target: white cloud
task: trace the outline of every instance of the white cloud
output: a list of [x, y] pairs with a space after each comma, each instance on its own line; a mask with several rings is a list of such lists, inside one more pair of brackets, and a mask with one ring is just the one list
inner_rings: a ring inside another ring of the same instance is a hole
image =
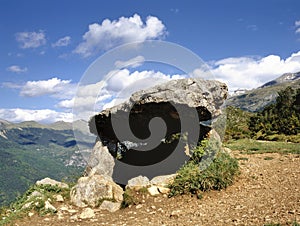
[[71, 122], [73, 121], [73, 115], [72, 113], [64, 112], [58, 112], [53, 110], [47, 109], [36, 110], [26, 109], [14, 108], [16, 109], [0, 109], [0, 118], [7, 120], [11, 122], [33, 121], [34, 121], [46, 123], [50, 123], [58, 121], [62, 121]]
[[67, 46], [69, 45], [71, 41], [71, 37], [70, 36], [66, 36], [62, 38], [61, 38], [54, 43], [53, 42], [52, 47], [60, 47]]
[[21, 96], [34, 97], [45, 95], [57, 95], [58, 98], [61, 94], [61, 96], [67, 98], [65, 97], [69, 96], [74, 93], [74, 85], [71, 84], [71, 80], [62, 80], [58, 78], [55, 77], [48, 80], [31, 81], [25, 82], [27, 83], [23, 86], [21, 88], [20, 94]]
[[295, 20], [295, 25], [296, 29], [295, 33], [297, 34], [300, 33], [300, 20], [296, 21]]
[[258, 29], [257, 25], [253, 24], [252, 25], [248, 25], [247, 28], [248, 29], [252, 31], [257, 31]]
[[17, 65], [13, 65], [9, 67], [5, 70], [15, 73], [22, 73], [27, 72], [28, 68], [27, 70], [27, 67], [23, 67], [23, 68]]
[[98, 112], [108, 107], [111, 107], [115, 105], [128, 99], [131, 94], [139, 90], [149, 88], [160, 83], [168, 81], [172, 79], [177, 79], [185, 77], [181, 75], [168, 75], [161, 72], [149, 71], [137, 71], [131, 72], [127, 69], [123, 69], [121, 70], [115, 70], [108, 73], [106, 77], [108, 78], [105, 82], [104, 80], [94, 84], [84, 85], [79, 86], [76, 95], [76, 97], [60, 101], [56, 106], [57, 108], [73, 109], [73, 114], [78, 118], [83, 118], [87, 120], [93, 115]]
[[[128, 69], [122, 69], [124, 70], [115, 71], [114, 75], [109, 79], [108, 79], [107, 83], [106, 88], [108, 91], [119, 92], [125, 89], [128, 89], [128, 87], [134, 86], [134, 90], [132, 91], [136, 91], [147, 88], [166, 81], [171, 80], [172, 75], [167, 75], [161, 72], [149, 71], [135, 71], [131, 73]], [[139, 82], [140, 80], [144, 81], [140, 84]], [[149, 80], [146, 83], [145, 80]]]
[[146, 19], [145, 24], [139, 15], [135, 14], [134, 16], [128, 18], [126, 17], [121, 17], [117, 20], [112, 21], [108, 19], [103, 20], [101, 24], [95, 23], [89, 25], [89, 29], [83, 36], [83, 42], [78, 45], [74, 51], [74, 52], [83, 56], [83, 57], [87, 57], [101, 50], [106, 50], [121, 44], [127, 43], [131, 42], [144, 41], [148, 39], [153, 39], [162, 38], [166, 33], [164, 24], [157, 17], [149, 16]]
[[38, 31], [40, 32], [22, 32], [16, 33], [16, 40], [20, 43], [20, 47], [24, 49], [31, 48], [36, 48], [38, 47], [46, 44], [46, 36], [44, 32], [42, 31]]
[[137, 56], [137, 57], [130, 59], [126, 61], [117, 61], [115, 62], [115, 66], [119, 69], [127, 67], [135, 68], [141, 65], [145, 60], [146, 59], [142, 56]]
[[[230, 92], [240, 88], [250, 89], [255, 88], [262, 85], [267, 82], [276, 78], [285, 73], [292, 72], [296, 72], [300, 71], [300, 51], [293, 54], [289, 57], [283, 60], [280, 56], [275, 55], [271, 55], [264, 57], [260, 58], [254, 57], [246, 57], [228, 58], [224, 59], [211, 63], [210, 68], [211, 73], [218, 79], [228, 84]], [[199, 69], [194, 72], [198, 76], [202, 76], [206, 73]]]

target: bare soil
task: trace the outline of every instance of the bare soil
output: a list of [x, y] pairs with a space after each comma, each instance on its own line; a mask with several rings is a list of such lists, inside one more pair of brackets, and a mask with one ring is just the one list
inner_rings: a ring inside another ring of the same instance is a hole
[[225, 190], [207, 192], [202, 199], [198, 199], [189, 195], [181, 196], [170, 198], [161, 195], [152, 197], [145, 193], [138, 193], [139, 204], [111, 213], [107, 211], [95, 209], [95, 217], [90, 219], [78, 219], [77, 217], [82, 211], [82, 209], [76, 208], [66, 203], [55, 205], [60, 212], [57, 214], [40, 217], [36, 213], [32, 216], [15, 221], [12, 225], [53, 225], [57, 226], [80, 225], [87, 225], [91, 226], [98, 225], [186, 225], [263, 225], [273, 223], [279, 223], [283, 225], [292, 225], [292, 222], [300, 222], [300, 156], [291, 154], [284, 155], [275, 153], [246, 155], [238, 152], [233, 152], [234, 156], [239, 159], [241, 173], [234, 184]]

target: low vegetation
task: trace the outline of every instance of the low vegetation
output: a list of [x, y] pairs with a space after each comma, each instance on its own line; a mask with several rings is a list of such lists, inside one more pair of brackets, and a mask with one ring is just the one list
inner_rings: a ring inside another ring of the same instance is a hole
[[[225, 188], [232, 184], [234, 180], [234, 177], [238, 174], [239, 170], [238, 164], [237, 160], [233, 158], [227, 153], [217, 150], [212, 150], [209, 148], [208, 141], [204, 140], [201, 145], [195, 148], [191, 160], [184, 165], [177, 173], [178, 173], [173, 183], [169, 186], [171, 190], [169, 196], [172, 196], [190, 193], [195, 194], [199, 198], [201, 198], [203, 192], [211, 190], [220, 190]], [[214, 151], [215, 155], [212, 161], [208, 166], [203, 168], [202, 162], [204, 154]]]
[[25, 193], [17, 198], [15, 202], [11, 203], [9, 207], [2, 207], [0, 211], [0, 225], [5, 225], [16, 219], [21, 218], [28, 215], [30, 212], [39, 214], [39, 215], [43, 216], [43, 215], [55, 213], [55, 209], [47, 208], [45, 206], [45, 202], [48, 201], [52, 202], [56, 200], [56, 195], [60, 195], [66, 200], [70, 199], [69, 193], [70, 195], [70, 188], [62, 188], [57, 186], [47, 185], [34, 185], [29, 188]]
[[232, 150], [236, 150], [239, 151], [243, 153], [252, 154], [272, 153], [276, 153], [289, 154], [287, 153], [296, 154], [300, 154], [300, 147], [299, 143], [286, 142], [280, 141], [272, 142], [274, 141], [264, 141], [249, 139], [241, 139], [237, 140], [230, 140], [224, 145]]

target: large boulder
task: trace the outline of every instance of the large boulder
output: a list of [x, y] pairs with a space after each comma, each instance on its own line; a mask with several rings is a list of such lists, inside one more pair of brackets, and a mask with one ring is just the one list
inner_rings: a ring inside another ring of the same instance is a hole
[[113, 173], [113, 169], [115, 164], [113, 156], [110, 154], [107, 147], [103, 145], [101, 141], [97, 141], [93, 149], [89, 159], [88, 162], [85, 173], [89, 176], [96, 174], [101, 175], [106, 175], [110, 177], [112, 177]]
[[[102, 144], [101, 145], [106, 146], [111, 155], [120, 161], [115, 161], [113, 176], [114, 180], [121, 184], [126, 185], [128, 180], [139, 175], [147, 176], [150, 179], [159, 175], [166, 175], [175, 173], [182, 164], [190, 158], [189, 152], [189, 148], [198, 144], [203, 138], [208, 136], [212, 126], [222, 114], [222, 108], [228, 93], [226, 84], [212, 80], [205, 80], [198, 78], [190, 78], [186, 79], [172, 80], [166, 83], [144, 90], [139, 91], [135, 93], [126, 101], [116, 106], [104, 110], [98, 114], [92, 117], [89, 123], [90, 131], [98, 137]], [[99, 155], [94, 155], [90, 158], [90, 162], [101, 162]], [[175, 138], [179, 135], [188, 134], [188, 138], [180, 140]], [[92, 168], [89, 172], [100, 171]], [[96, 164], [88, 164], [92, 167]]]
[[94, 174], [94, 175], [79, 178], [77, 183], [71, 190], [70, 194], [71, 198], [71, 202], [75, 205], [79, 207], [88, 207], [86, 206], [94, 207], [98, 207], [103, 200], [113, 200], [116, 202], [121, 203], [123, 199], [123, 190], [120, 186], [113, 182], [112, 178], [106, 175], [98, 175]]

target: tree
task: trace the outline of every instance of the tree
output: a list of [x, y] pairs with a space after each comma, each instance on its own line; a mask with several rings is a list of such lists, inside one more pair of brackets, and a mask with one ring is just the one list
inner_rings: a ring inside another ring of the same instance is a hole
[[249, 128], [255, 136], [259, 135], [258, 138], [262, 138], [267, 135], [276, 134], [295, 135], [300, 132], [300, 108], [299, 104], [300, 100], [300, 88], [295, 90], [290, 87], [287, 88], [278, 93], [278, 98], [277, 96], [276, 102], [264, 108], [262, 112], [256, 113], [258, 114], [250, 118]]

